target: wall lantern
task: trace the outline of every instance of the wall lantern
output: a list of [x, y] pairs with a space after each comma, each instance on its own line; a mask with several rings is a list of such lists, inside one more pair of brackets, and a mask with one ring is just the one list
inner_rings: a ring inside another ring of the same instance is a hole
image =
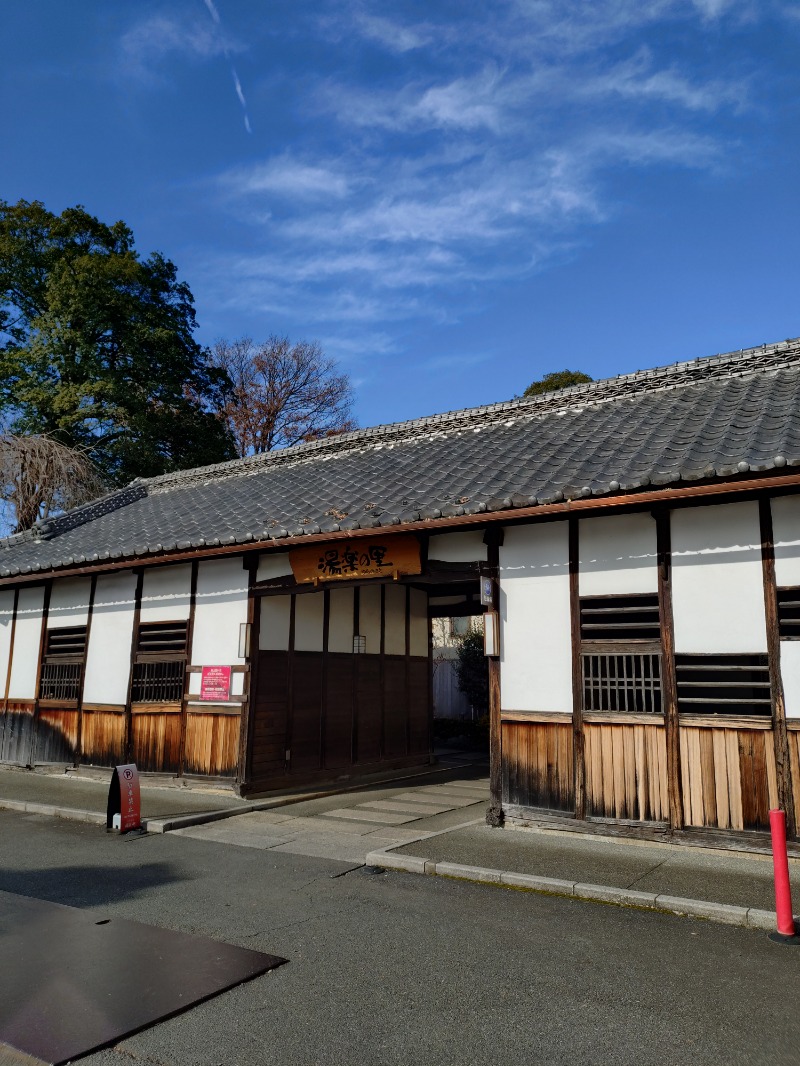
[[500, 653], [500, 642], [499, 619], [498, 611], [488, 611], [483, 614], [484, 628], [484, 654], [489, 657], [499, 657]]
[[248, 622], [240, 623], [239, 630], [239, 635], [238, 656], [245, 659], [249, 657], [251, 644], [251, 632], [252, 624]]
[[366, 637], [362, 635], [353, 635], [353, 654], [362, 654], [366, 653]]

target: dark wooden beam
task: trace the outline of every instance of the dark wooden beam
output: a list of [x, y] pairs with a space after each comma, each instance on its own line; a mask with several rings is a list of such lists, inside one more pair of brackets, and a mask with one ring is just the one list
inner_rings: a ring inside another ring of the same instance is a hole
[[78, 714], [77, 731], [77, 737], [74, 754], [74, 763], [76, 767], [80, 764], [83, 736], [83, 697], [86, 675], [86, 666], [91, 635], [95, 594], [96, 596], [97, 574], [92, 574], [90, 581], [90, 591], [87, 615], [86, 632], [77, 709]]
[[132, 639], [127, 696], [125, 707], [125, 726], [124, 741], [125, 759], [130, 763], [132, 751], [132, 702], [133, 670], [136, 652], [138, 645], [144, 573], [143, 569], [139, 569], [136, 573], [137, 580], [135, 594]]
[[246, 675], [247, 697], [242, 709], [237, 776], [239, 794], [245, 793], [250, 782], [253, 738], [255, 723], [255, 706], [258, 682], [261, 605], [260, 599], [255, 596], [254, 589], [257, 578], [258, 557], [256, 553], [252, 553], [246, 558], [248, 577], [248, 589], [247, 622], [250, 627], [250, 642], [249, 655], [246, 660], [249, 670]]
[[49, 604], [52, 592], [52, 579], [45, 584], [42, 612], [42, 617], [34, 695], [33, 718], [31, 732], [31, 744], [28, 764], [33, 767], [34, 763], [40, 709], [40, 700], [39, 696], [43, 661], [46, 643]]
[[[503, 807], [503, 765], [501, 712], [502, 704], [500, 658], [492, 656], [488, 660], [489, 694], [490, 787], [490, 802], [486, 814], [487, 825], [500, 828], [504, 823], [505, 817]], [[487, 545], [487, 563], [483, 572], [492, 577], [494, 602], [491, 609], [499, 610], [498, 591], [500, 557], [499, 553], [503, 538], [503, 528], [485, 530], [484, 541]]]
[[579, 526], [577, 517], [571, 517], [569, 521], [568, 534], [568, 561], [572, 662], [572, 703], [574, 786], [575, 817], [580, 820], [586, 820], [586, 794], [585, 749], [583, 723], [583, 683], [581, 653], [580, 603], [579, 594]]
[[680, 731], [675, 664], [675, 654], [672, 597], [672, 568], [670, 514], [668, 510], [659, 510], [653, 513], [656, 521], [658, 588], [661, 621], [662, 701], [664, 713], [667, 771], [668, 804], [670, 828], [674, 831], [682, 829], [684, 824], [682, 792], [680, 746]]
[[13, 662], [15, 634], [19, 594], [19, 589], [15, 589], [13, 603], [9, 642], [9, 653], [3, 701], [3, 707], [4, 715], [7, 713], [10, 687], [11, 673]]
[[759, 500], [759, 511], [762, 552], [762, 563], [772, 714], [773, 737], [776, 767], [776, 778], [779, 807], [786, 812], [787, 835], [796, 836], [797, 830], [794, 805], [784, 692], [782, 681], [780, 657], [780, 638], [774, 548], [774, 535], [770, 498]]

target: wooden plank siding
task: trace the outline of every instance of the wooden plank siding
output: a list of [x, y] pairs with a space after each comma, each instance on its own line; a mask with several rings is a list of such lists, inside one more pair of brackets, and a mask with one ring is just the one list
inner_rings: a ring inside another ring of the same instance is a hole
[[669, 819], [666, 736], [663, 725], [585, 723], [583, 727], [586, 771], [587, 815], [593, 817], [662, 823]]
[[186, 718], [183, 758], [183, 769], [185, 774], [218, 777], [234, 777], [237, 771], [240, 724], [240, 713], [235, 710], [231, 713], [230, 709], [211, 711], [190, 706]]
[[681, 725], [680, 737], [684, 819], [687, 826], [740, 830], [765, 830], [769, 828], [769, 809], [777, 804], [777, 784], [775, 758], [771, 730], [692, 727]]
[[82, 713], [82, 762], [88, 765], [106, 767], [118, 765], [125, 761], [126, 743], [126, 715], [124, 706], [112, 707], [103, 707], [96, 705], [84, 705]]
[[48, 702], [39, 701], [34, 744], [33, 763], [59, 763], [74, 764], [78, 750], [80, 715], [77, 704], [58, 706]]
[[166, 705], [138, 704], [134, 703], [131, 707], [130, 728], [130, 743], [131, 761], [135, 763], [139, 770], [145, 772], [178, 773], [180, 766], [181, 738], [181, 704]]
[[501, 724], [503, 760], [503, 804], [521, 807], [573, 812], [575, 803], [573, 749], [573, 730], [570, 724], [526, 723], [502, 720]]

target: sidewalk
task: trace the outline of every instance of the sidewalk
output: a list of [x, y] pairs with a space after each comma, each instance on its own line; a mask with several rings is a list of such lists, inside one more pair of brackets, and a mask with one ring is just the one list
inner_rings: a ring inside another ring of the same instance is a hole
[[[367, 855], [366, 863], [390, 869], [443, 876], [578, 898], [665, 911], [769, 930], [775, 929], [771, 856], [592, 837], [555, 830], [495, 829], [479, 824], [436, 834], [398, 847], [381, 849]], [[796, 904], [800, 902], [800, 860], [790, 860], [790, 875]]]

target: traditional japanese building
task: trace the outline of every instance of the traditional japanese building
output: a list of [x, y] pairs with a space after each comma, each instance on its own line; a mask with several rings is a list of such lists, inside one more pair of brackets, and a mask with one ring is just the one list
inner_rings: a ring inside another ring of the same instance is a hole
[[800, 341], [789, 341], [573, 387], [555, 393], [363, 430], [261, 456], [140, 481], [0, 543], [0, 759], [24, 765], [49, 762], [103, 767], [131, 759], [144, 771], [227, 780], [243, 794], [394, 769], [429, 760], [431, 751], [430, 618], [484, 612], [491, 695], [492, 821], [567, 818], [659, 829], [764, 830], [771, 805], [786, 808], [792, 828], [800, 816]]

